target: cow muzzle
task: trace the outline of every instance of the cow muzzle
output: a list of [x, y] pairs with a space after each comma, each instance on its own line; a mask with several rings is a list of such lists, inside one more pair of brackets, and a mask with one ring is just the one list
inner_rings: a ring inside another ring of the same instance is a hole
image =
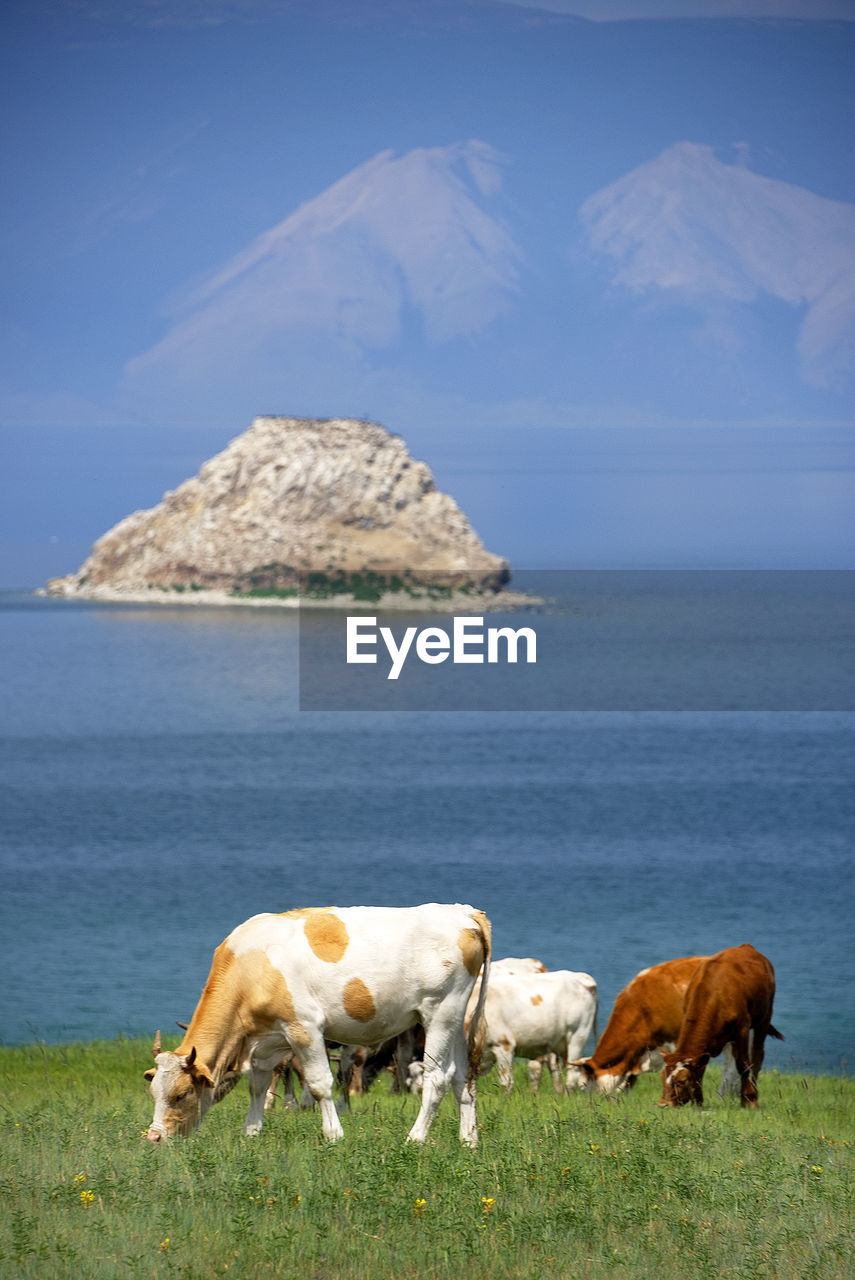
[[147, 1132], [146, 1135], [147, 1140], [152, 1143], [168, 1142], [168, 1136], [161, 1130], [154, 1127], [150, 1127]]

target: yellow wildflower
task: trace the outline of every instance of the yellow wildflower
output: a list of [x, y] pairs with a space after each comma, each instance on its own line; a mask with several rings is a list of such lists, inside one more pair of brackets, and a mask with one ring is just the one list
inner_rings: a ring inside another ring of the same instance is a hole
[[80, 1202], [85, 1205], [93, 1202], [95, 1198], [95, 1193], [91, 1190], [84, 1190], [80, 1192]]
[[426, 1208], [426, 1200], [423, 1198], [417, 1198], [414, 1203], [414, 1211], [417, 1216], [423, 1214]]

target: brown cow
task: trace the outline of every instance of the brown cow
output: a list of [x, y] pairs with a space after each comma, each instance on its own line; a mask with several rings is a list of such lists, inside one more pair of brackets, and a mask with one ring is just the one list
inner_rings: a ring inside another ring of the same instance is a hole
[[697, 969], [709, 957], [695, 956], [675, 959], [641, 970], [618, 995], [606, 1027], [592, 1055], [573, 1064], [586, 1075], [588, 1088], [594, 1086], [604, 1094], [618, 1094], [632, 1087], [640, 1073], [661, 1067], [660, 1049], [664, 1046], [673, 1047], [678, 1039], [683, 1020], [685, 993]]
[[767, 1035], [784, 1038], [771, 1024], [775, 987], [774, 970], [769, 960], [748, 943], [720, 952], [704, 961], [695, 972], [686, 993], [683, 1023], [675, 1050], [663, 1054], [665, 1065], [663, 1071], [664, 1092], [660, 1105], [675, 1107], [688, 1103], [703, 1104], [702, 1080], [707, 1063], [727, 1046], [731, 1046], [736, 1070], [741, 1082], [741, 1104], [752, 1108], [757, 1106], [757, 1079], [764, 1057], [764, 1046]]

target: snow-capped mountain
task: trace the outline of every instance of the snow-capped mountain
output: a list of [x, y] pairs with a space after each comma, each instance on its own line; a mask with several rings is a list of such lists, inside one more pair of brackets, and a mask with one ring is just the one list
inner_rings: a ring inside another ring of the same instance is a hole
[[128, 365], [132, 375], [175, 363], [208, 359], [212, 345], [225, 341], [234, 356], [235, 344], [246, 356], [282, 341], [284, 355], [294, 334], [319, 333], [348, 348], [377, 349], [395, 344], [413, 317], [427, 344], [442, 343], [477, 333], [510, 307], [519, 286], [521, 254], [495, 208], [502, 179], [503, 158], [487, 144], [472, 141], [441, 148], [420, 148], [400, 157], [386, 150], [361, 165], [253, 241], [179, 303], [175, 323], [162, 341]]
[[825, 199], [793, 185], [756, 175], [742, 164], [723, 164], [710, 147], [682, 141], [589, 198], [580, 211], [592, 248], [610, 260], [612, 280], [633, 293], [675, 301], [702, 310], [711, 302], [724, 301], [749, 305], [766, 294], [802, 312], [797, 344], [803, 378], [820, 387], [850, 376], [855, 365], [855, 206]]

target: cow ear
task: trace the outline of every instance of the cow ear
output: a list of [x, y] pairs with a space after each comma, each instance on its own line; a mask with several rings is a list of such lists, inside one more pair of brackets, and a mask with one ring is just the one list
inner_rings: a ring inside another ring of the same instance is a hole
[[710, 1053], [704, 1053], [696, 1059], [696, 1067], [701, 1070], [705, 1069], [710, 1060]]
[[200, 1084], [206, 1087], [212, 1088], [216, 1087], [214, 1081], [208, 1069], [202, 1064], [197, 1063], [195, 1045], [185, 1061], [185, 1068], [190, 1074], [194, 1084]]
[[208, 1088], [215, 1089], [215, 1084], [214, 1079], [210, 1073], [205, 1067], [200, 1068], [194, 1068], [192, 1073], [194, 1082], [199, 1083]]
[[154, 1078], [156, 1074], [157, 1068], [152, 1068], [147, 1070], [143, 1073], [145, 1081], [151, 1082]]
[[590, 1062], [590, 1059], [580, 1059], [568, 1063], [567, 1066], [573, 1066], [582, 1070], [589, 1080], [594, 1078], [595, 1072]]

